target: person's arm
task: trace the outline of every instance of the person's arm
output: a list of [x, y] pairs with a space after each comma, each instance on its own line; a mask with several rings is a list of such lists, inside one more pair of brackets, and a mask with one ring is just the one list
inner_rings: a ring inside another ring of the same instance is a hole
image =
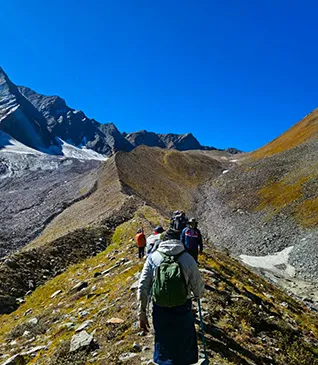
[[200, 230], [198, 230], [198, 244], [200, 248], [200, 253], [204, 252], [203, 251], [203, 241], [202, 236]]
[[137, 293], [137, 297], [139, 304], [139, 309], [138, 313], [140, 322], [140, 326], [143, 330], [147, 331], [149, 326], [147, 318], [147, 313], [146, 313], [149, 295], [150, 294], [153, 278], [153, 268], [150, 262], [150, 256], [145, 263], [140, 277], [139, 282]]
[[182, 230], [181, 237], [180, 238], [181, 242], [185, 245], [185, 232], [186, 228]]
[[191, 258], [193, 262], [190, 269], [189, 276], [189, 284], [190, 288], [193, 293], [196, 300], [203, 297], [204, 289], [204, 283], [201, 277], [198, 266], [194, 259], [191, 256]]

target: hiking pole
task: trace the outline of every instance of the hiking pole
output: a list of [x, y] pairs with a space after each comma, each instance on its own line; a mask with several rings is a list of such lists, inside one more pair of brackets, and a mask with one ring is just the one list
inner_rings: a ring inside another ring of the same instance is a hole
[[200, 318], [200, 325], [202, 337], [203, 346], [204, 348], [204, 352], [205, 360], [203, 364], [205, 365], [209, 364], [208, 359], [207, 351], [206, 346], [206, 342], [204, 332], [204, 326], [202, 314], [201, 305], [200, 299], [198, 299], [199, 316]]

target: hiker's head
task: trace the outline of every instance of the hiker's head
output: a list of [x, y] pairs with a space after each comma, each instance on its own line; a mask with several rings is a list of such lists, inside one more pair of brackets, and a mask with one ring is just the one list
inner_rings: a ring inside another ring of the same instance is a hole
[[192, 228], [196, 228], [198, 224], [196, 219], [194, 218], [190, 218], [188, 222], [190, 227]]
[[180, 233], [174, 229], [173, 228], [169, 228], [164, 234], [162, 238], [163, 241], [171, 240], [176, 239], [180, 239]]
[[154, 231], [156, 233], [154, 234], [159, 234], [164, 232], [164, 230], [162, 226], [157, 226]]
[[142, 228], [140, 228], [137, 230], [137, 234], [142, 233]]

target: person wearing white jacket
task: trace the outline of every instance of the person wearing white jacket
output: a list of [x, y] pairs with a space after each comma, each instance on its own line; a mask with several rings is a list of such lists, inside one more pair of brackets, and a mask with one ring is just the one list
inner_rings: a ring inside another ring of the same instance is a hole
[[162, 253], [169, 256], [174, 256], [178, 255], [178, 261], [182, 271], [188, 291], [188, 301], [183, 305], [175, 307], [161, 307], [153, 302], [153, 324], [155, 332], [155, 339], [154, 362], [160, 365], [184, 365], [195, 364], [198, 360], [197, 340], [192, 312], [192, 296], [196, 301], [203, 296], [204, 286], [197, 264], [191, 255], [186, 252], [182, 242], [178, 239], [179, 233], [169, 228], [165, 235], [157, 250], [147, 258], [140, 277], [138, 289], [139, 315], [140, 327], [146, 332], [149, 328], [147, 316], [147, 306], [157, 269], [163, 261]]

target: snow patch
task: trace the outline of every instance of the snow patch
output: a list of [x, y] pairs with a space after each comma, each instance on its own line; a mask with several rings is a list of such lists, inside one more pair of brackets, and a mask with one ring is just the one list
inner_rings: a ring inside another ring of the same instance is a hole
[[19, 142], [12, 137], [8, 134], [2, 131], [0, 131], [0, 153], [5, 152], [25, 154], [39, 155], [43, 155], [43, 153], [34, 149], [31, 148]]
[[53, 145], [46, 149], [41, 149], [41, 151], [36, 150], [23, 144], [16, 140], [8, 134], [0, 130], [0, 153], [11, 153], [29, 155], [45, 156], [48, 155], [55, 155], [58, 157], [62, 157], [73, 158], [81, 160], [98, 160], [103, 161], [107, 159], [107, 157], [85, 147], [78, 148], [64, 141], [59, 138], [56, 138], [59, 146], [55, 146]]
[[80, 148], [76, 147], [71, 144], [68, 143], [57, 137], [56, 139], [60, 146], [62, 150], [63, 155], [66, 157], [70, 158], [74, 158], [82, 160], [98, 160], [102, 161], [107, 160], [107, 157], [93, 150], [85, 148], [84, 146]]
[[[292, 265], [288, 264], [288, 260], [291, 253], [294, 247], [295, 246], [290, 246], [281, 251], [276, 253], [272, 255], [262, 256], [255, 256], [241, 255], [239, 256], [242, 261], [249, 266], [266, 270], [273, 272], [280, 273], [284, 272], [287, 276], [294, 277], [295, 275], [295, 269]], [[283, 269], [279, 269], [278, 266], [283, 266]]]

